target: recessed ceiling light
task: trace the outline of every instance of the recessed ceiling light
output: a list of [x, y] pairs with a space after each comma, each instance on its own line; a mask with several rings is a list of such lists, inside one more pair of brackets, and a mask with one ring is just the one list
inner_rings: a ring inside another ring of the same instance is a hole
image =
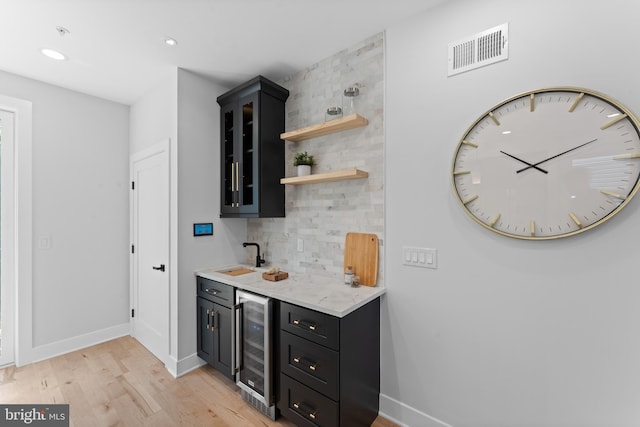
[[164, 43], [169, 46], [175, 46], [177, 45], [177, 41], [174, 39], [170, 37], [166, 37], [164, 40]]
[[67, 59], [67, 57], [63, 54], [55, 50], [46, 48], [44, 48], [40, 50], [42, 54], [52, 59], [61, 61]]

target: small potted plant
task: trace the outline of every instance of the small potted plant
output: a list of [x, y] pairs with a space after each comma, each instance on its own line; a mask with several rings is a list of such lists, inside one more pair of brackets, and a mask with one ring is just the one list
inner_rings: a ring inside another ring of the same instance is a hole
[[315, 165], [314, 159], [313, 155], [309, 155], [305, 150], [305, 152], [297, 153], [294, 157], [293, 163], [297, 168], [297, 172], [298, 176], [306, 176], [311, 174], [311, 166]]

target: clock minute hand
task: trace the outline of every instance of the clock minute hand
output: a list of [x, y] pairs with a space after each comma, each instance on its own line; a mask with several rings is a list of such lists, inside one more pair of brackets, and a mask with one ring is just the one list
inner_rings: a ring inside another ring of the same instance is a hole
[[585, 143], [579, 145], [563, 152], [550, 157], [521, 169], [517, 171], [516, 172], [516, 173], [520, 173], [531, 168], [535, 168], [539, 165], [548, 161], [556, 158], [563, 155], [575, 150], [593, 142], [597, 141], [597, 138], [592, 140]]
[[517, 157], [505, 152], [501, 150], [500, 149], [500, 153], [505, 154], [505, 155], [514, 159], [520, 162], [525, 164], [529, 167], [533, 168], [543, 173], [547, 174], [549, 172], [536, 166]]

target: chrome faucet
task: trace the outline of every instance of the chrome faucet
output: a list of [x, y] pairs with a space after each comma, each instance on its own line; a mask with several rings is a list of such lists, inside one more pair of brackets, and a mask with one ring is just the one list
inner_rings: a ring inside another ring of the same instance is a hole
[[252, 246], [256, 246], [257, 250], [256, 263], [256, 267], [260, 267], [261, 265], [265, 263], [265, 261], [264, 257], [261, 257], [260, 252], [260, 247], [258, 243], [248, 242], [244, 242], [242, 247]]

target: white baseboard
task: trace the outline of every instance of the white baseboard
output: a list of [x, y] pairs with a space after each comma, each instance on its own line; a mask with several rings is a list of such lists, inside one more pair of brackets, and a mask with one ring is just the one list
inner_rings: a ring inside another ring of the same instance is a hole
[[44, 360], [81, 349], [124, 336], [130, 335], [130, 326], [128, 322], [123, 324], [82, 335], [35, 347], [32, 348], [28, 355], [20, 360], [20, 366]]
[[206, 362], [199, 358], [196, 353], [195, 353], [180, 360], [170, 357], [171, 360], [170, 364], [166, 364], [166, 367], [170, 374], [176, 378], [186, 374], [191, 371], [196, 369], [202, 366], [206, 365]]
[[383, 417], [403, 427], [452, 427], [451, 425], [439, 420], [386, 395], [380, 393], [380, 405], [379, 414]]

